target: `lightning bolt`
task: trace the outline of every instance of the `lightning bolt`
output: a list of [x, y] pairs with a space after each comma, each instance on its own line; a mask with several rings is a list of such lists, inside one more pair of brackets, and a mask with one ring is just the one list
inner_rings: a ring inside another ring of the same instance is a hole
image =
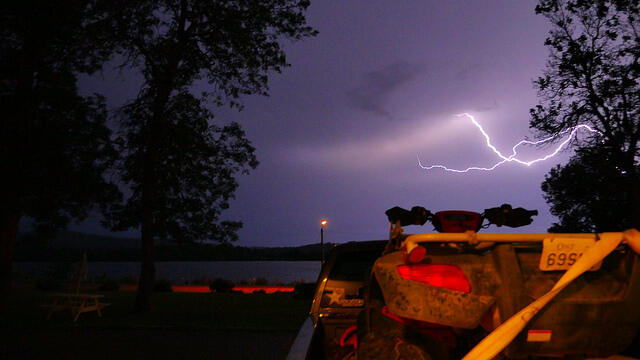
[[[602, 134], [599, 131], [585, 124], [581, 124], [571, 128], [566, 129], [555, 135], [535, 141], [523, 140], [513, 146], [511, 154], [508, 157], [503, 154], [492, 144], [489, 136], [480, 124], [476, 120], [473, 116], [467, 113], [463, 113], [454, 115], [460, 117], [464, 116], [470, 119], [474, 125], [478, 128], [484, 137], [487, 145], [501, 160], [490, 167], [469, 167], [465, 169], [455, 169], [449, 168], [444, 165], [431, 165], [427, 166], [423, 165], [418, 155], [418, 164], [423, 170], [442, 169], [449, 172], [464, 173], [474, 170], [485, 171], [491, 171], [504, 164], [510, 162], [514, 162], [522, 165], [529, 166], [538, 162], [544, 161], [557, 155], [576, 135], [578, 131], [583, 129], [593, 133]], [[546, 143], [566, 135], [569, 134], [557, 147], [553, 152], [542, 157], [529, 161], [524, 161], [517, 158], [518, 152], [518, 147], [525, 145], [538, 145]]]

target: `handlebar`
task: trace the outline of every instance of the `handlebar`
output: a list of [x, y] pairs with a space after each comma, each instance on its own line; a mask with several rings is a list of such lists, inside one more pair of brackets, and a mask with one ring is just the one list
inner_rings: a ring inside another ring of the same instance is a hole
[[[439, 212], [435, 214], [421, 206], [414, 206], [410, 211], [397, 206], [389, 209], [385, 212], [391, 224], [403, 226], [412, 225], [424, 225], [428, 220], [432, 223], [438, 231], [443, 232], [443, 222], [456, 223], [460, 223], [465, 222], [464, 226], [460, 225], [455, 225], [464, 229], [459, 231], [472, 230], [476, 231], [482, 227], [487, 227], [493, 224], [499, 227], [506, 226], [515, 228], [531, 224], [533, 221], [532, 217], [538, 215], [538, 210], [529, 210], [519, 207], [514, 209], [510, 204], [504, 204], [498, 207], [485, 209], [482, 214], [464, 211], [456, 212], [451, 211]], [[463, 220], [459, 217], [466, 218]]]

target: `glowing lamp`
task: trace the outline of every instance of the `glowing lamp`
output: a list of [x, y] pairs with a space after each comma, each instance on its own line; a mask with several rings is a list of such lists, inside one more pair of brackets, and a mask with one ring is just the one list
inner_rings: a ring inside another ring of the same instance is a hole
[[327, 220], [326, 219], [322, 219], [320, 223], [321, 225], [320, 233], [321, 237], [320, 241], [321, 253], [321, 264], [324, 264], [324, 238], [323, 234], [324, 226], [328, 225], [327, 224]]

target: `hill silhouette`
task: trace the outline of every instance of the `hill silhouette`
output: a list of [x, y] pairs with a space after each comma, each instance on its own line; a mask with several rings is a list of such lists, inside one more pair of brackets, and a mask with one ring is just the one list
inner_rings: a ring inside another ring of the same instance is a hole
[[[39, 237], [32, 233], [24, 233], [19, 235], [14, 256], [15, 261], [76, 261], [85, 251], [90, 261], [139, 261], [140, 240], [136, 238], [124, 238], [69, 231], [62, 231], [54, 237], [48, 238]], [[155, 256], [157, 261], [219, 261], [232, 260], [245, 261], [268, 260], [291, 261], [303, 261], [320, 260], [320, 243], [299, 246], [285, 247], [248, 247], [216, 244], [204, 242], [196, 243], [186, 243], [160, 242], [155, 248]], [[334, 243], [324, 243], [325, 254], [333, 247]]]

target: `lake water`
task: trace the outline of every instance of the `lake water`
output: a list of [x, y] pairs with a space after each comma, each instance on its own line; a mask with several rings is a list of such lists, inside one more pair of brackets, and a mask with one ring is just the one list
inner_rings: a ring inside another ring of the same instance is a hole
[[[205, 261], [203, 262], [156, 262], [156, 279], [169, 279], [175, 284], [191, 283], [193, 280], [206, 278], [210, 279], [217, 278], [229, 279], [235, 282], [244, 281], [250, 281], [257, 278], [266, 278], [271, 285], [277, 282], [285, 283], [300, 282], [315, 282], [320, 270], [320, 261]], [[88, 262], [88, 278], [95, 278], [104, 275], [112, 279], [119, 280], [126, 277], [138, 278], [140, 271], [140, 264], [136, 262]], [[69, 271], [74, 269], [68, 265], [42, 262], [17, 262], [12, 265], [16, 279], [38, 279], [52, 271]]]

